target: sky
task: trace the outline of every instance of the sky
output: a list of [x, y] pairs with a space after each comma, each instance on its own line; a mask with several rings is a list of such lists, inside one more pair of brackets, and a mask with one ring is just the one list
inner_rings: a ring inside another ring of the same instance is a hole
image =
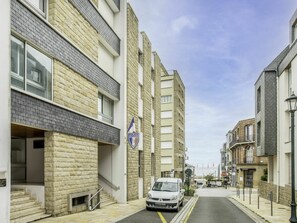
[[144, 31], [151, 41], [153, 50], [157, 52], [167, 70], [177, 70], [182, 79], [186, 89], [185, 127], [187, 154], [189, 158], [188, 163], [197, 166], [218, 165], [220, 161], [220, 150], [226, 140], [226, 133], [234, 128], [239, 120], [255, 117], [254, 104], [254, 85], [263, 70], [289, 43], [289, 21], [297, 7], [297, 0], [144, 0], [128, 0], [139, 20], [139, 31]]

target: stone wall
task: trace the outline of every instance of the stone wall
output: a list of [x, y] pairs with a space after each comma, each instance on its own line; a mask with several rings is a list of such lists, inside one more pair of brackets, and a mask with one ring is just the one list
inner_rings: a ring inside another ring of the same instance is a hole
[[79, 48], [87, 55], [95, 61], [99, 60], [98, 59], [98, 45], [99, 41], [97, 32], [75, 7], [67, 1], [51, 0], [53, 1], [49, 1], [48, 20], [57, 30], [63, 34], [73, 42]]
[[161, 177], [161, 131], [160, 133], [161, 125], [161, 75], [161, 62], [159, 57], [156, 52], [155, 54], [154, 52], [154, 60], [155, 67], [154, 71], [155, 81], [154, 79], [155, 87], [155, 96], [154, 100], [155, 104], [154, 106], [155, 110], [155, 153], [154, 159], [155, 165], [155, 178], [157, 179]]
[[45, 132], [45, 165], [44, 163], [45, 170], [45, 204], [46, 212], [51, 214], [54, 216], [58, 216], [68, 214], [68, 196], [74, 193], [78, 193], [97, 190], [98, 186], [98, 146], [97, 141], [90, 140], [67, 135], [53, 132]]
[[147, 36], [144, 32], [140, 32], [143, 37], [143, 78], [144, 76], [143, 85], [143, 90], [142, 94], [143, 102], [143, 125], [144, 147], [143, 154], [144, 158], [144, 162], [142, 163], [144, 172], [143, 186], [144, 196], [148, 193], [148, 189], [151, 185], [151, 158], [152, 126], [151, 122], [152, 116], [152, 101], [151, 86], [151, 82], [152, 78], [151, 74], [151, 44]]
[[98, 90], [96, 86], [86, 79], [63, 64], [61, 62], [54, 60], [54, 72], [55, 76], [53, 85], [54, 89], [54, 95], [53, 100], [57, 103], [71, 109], [92, 117], [97, 119], [98, 115]]
[[[135, 121], [135, 126], [138, 127], [138, 20], [132, 9], [128, 3], [127, 12], [127, 36], [127, 97], [127, 116], [128, 126], [133, 116]], [[127, 141], [127, 177], [127, 200], [133, 200], [138, 198], [138, 153], [139, 153], [138, 149], [131, 149]], [[139, 132], [139, 128], [135, 129]]]

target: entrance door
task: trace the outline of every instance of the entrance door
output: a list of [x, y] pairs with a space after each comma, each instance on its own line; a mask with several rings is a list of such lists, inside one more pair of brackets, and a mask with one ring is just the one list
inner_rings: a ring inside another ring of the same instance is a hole
[[11, 139], [11, 179], [12, 183], [22, 183], [26, 182], [26, 139]]
[[245, 177], [245, 187], [249, 187], [252, 188], [253, 186], [253, 172], [255, 171], [251, 170], [246, 170], [244, 171]]

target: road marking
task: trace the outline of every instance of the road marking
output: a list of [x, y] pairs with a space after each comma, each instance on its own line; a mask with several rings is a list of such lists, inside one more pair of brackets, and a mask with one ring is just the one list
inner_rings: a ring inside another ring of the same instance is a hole
[[187, 223], [188, 220], [191, 214], [191, 213], [195, 206], [196, 202], [195, 203], [191, 208], [186, 217], [186, 218], [183, 223]]
[[162, 222], [163, 223], [167, 223], [166, 219], [164, 218], [161, 212], [157, 212]]

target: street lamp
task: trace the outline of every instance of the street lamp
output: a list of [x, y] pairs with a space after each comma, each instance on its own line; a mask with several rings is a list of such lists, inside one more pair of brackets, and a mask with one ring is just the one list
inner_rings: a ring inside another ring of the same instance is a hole
[[291, 190], [291, 218], [288, 220], [292, 223], [297, 223], [296, 212], [295, 192], [295, 164], [294, 145], [294, 114], [297, 108], [297, 97], [293, 92], [292, 95], [288, 98], [285, 100], [288, 104], [288, 110], [291, 114], [291, 182], [292, 185]]

